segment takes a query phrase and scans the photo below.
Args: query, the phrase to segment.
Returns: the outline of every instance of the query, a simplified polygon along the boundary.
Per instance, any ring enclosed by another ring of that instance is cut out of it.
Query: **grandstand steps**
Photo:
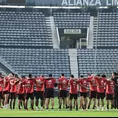
[[[52,39],[52,35],[51,28],[50,21],[47,16],[46,18],[45,16],[46,22],[47,30],[49,34],[49,38],[50,36]]]
[[[93,45],[95,46],[97,42],[96,43],[97,39],[97,31],[98,27],[97,29],[98,22],[98,18],[96,17],[94,17],[93,28],[93,38],[94,40]]]
[[[87,48],[91,48],[92,50],[93,46],[93,25],[94,27],[93,23],[94,17],[92,15],[90,18],[90,22],[88,34],[88,44]]]
[[[0,73],[1,71],[3,75],[6,75],[12,72],[16,74],[17,74],[19,73],[15,71],[11,66],[12,65],[9,65],[1,56],[0,58]]]
[[[78,67],[77,54],[77,49],[69,49],[70,62],[70,66],[71,74],[73,74],[77,79],[78,75]]]
[[[53,48],[58,48],[59,50],[59,46],[58,37],[55,25],[54,20],[54,19],[51,15],[50,17],[46,17],[46,21],[47,25],[51,30],[50,29],[51,33],[52,34],[50,34],[52,38],[53,44]]]

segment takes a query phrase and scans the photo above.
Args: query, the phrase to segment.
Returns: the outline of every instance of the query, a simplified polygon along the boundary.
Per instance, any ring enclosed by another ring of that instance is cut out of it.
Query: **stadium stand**
[[[53,12],[53,14],[56,26],[59,28],[87,28],[89,26],[90,18],[90,13],[84,12],[85,13],[81,12],[83,13],[76,11],[78,12]]]
[[[43,74],[48,76],[48,74],[52,73],[53,75],[54,76],[58,78],[59,77],[61,73],[65,73],[66,76],[69,76],[70,72],[69,58],[68,51],[67,49],[33,49],[27,48],[29,49],[17,48],[1,48],[0,51],[0,53],[3,59],[9,63],[15,70],[19,72],[19,74],[27,75],[28,73],[32,73],[34,76],[37,75]]]
[[[16,10],[18,9],[10,11],[8,10],[1,10],[0,13],[0,46],[22,46],[20,47],[26,46],[24,47],[28,46],[32,47],[35,46],[35,47],[37,46],[43,48],[43,47],[52,48],[53,44],[52,43],[51,30],[48,26],[47,28],[45,17],[43,13],[41,12],[31,12],[26,10],[26,11],[21,12]]]
[[[36,11],[20,10],[15,9],[11,10],[5,9],[0,9],[0,56],[6,61],[17,71],[21,74],[27,75],[30,71],[33,75],[46,74],[52,73],[55,77],[59,77],[60,73],[65,73],[66,76],[69,76],[71,72],[70,69],[70,59],[68,49],[53,49],[53,43],[52,39],[51,28],[47,26],[46,22],[46,18],[48,13],[40,11]],[[89,73],[102,73],[111,74],[112,71],[116,71],[117,67],[118,51],[117,47],[118,47],[118,20],[117,22],[118,16],[118,12],[114,11],[110,12],[106,12],[98,11],[98,23],[97,38],[94,38],[94,49],[78,49],[78,57],[77,55],[78,63],[78,71],[79,69],[78,75],[85,75]],[[88,28],[90,24],[91,13],[87,11],[83,12],[75,11],[66,12],[66,10],[63,12],[54,10],[51,15],[54,19],[55,26],[59,28],[79,28],[83,29],[84,28]],[[99,49],[95,50],[96,44]],[[97,39],[97,44],[96,42]]]
[[[97,49],[97,51],[94,50],[96,49],[78,49],[78,61],[79,75],[87,75],[88,73],[92,74],[90,73],[95,73],[95,71],[100,74],[103,73],[107,74],[108,75],[112,74],[110,73],[116,71],[118,64],[117,62],[118,58],[118,49]],[[96,68],[95,66],[96,64]]]
[[[118,29],[118,12],[116,11],[108,12],[104,12],[104,11],[102,12],[98,12],[98,26],[97,41],[97,47],[100,48],[117,48],[118,46],[118,33],[117,35]],[[96,40],[94,40],[94,47],[96,44]]]

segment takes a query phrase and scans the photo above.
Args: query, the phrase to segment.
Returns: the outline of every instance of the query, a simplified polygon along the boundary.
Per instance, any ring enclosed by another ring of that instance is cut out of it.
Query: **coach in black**
[[[112,75],[113,78],[111,79],[115,82],[116,86],[115,84],[115,91],[114,89],[115,93],[114,104],[114,108],[117,109],[118,109],[118,72],[113,72]]]

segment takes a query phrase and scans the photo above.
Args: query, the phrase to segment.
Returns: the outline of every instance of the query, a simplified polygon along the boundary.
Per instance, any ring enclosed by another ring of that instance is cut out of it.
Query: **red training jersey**
[[[88,81],[90,87],[90,91],[97,91],[97,84],[95,79],[94,76],[90,76],[87,81]]]
[[[104,88],[106,81],[106,79],[102,78],[95,77],[97,85],[97,92],[102,93],[106,92],[104,90],[105,86]]]
[[[0,92],[4,91],[3,90],[3,78],[0,78]]]
[[[49,78],[51,79],[45,79],[46,88],[54,88],[54,85],[56,81],[54,78]]]
[[[44,91],[45,90],[44,86],[45,78],[44,77],[40,77],[35,79],[38,80],[38,81],[43,83],[39,84],[41,83],[37,83],[35,84],[39,86],[36,86],[36,91]]]
[[[77,88],[78,84],[78,81],[76,81],[72,79],[69,81],[70,85],[70,91],[68,91],[72,94],[77,94],[78,92],[78,86]]]
[[[78,81],[80,86],[80,92],[88,92],[87,87],[88,87],[88,80],[85,78],[84,79],[81,79]],[[81,86],[81,85],[83,85]],[[85,86],[83,87],[83,86]],[[84,87],[86,87],[84,88]]]
[[[35,79],[26,79],[25,82],[26,88],[25,86],[26,92],[27,93],[33,93],[34,91],[34,89]]]
[[[9,91],[10,89],[10,79],[7,77],[5,77],[4,80],[4,86],[3,91]]]
[[[18,87],[17,94],[24,94],[25,92],[25,87],[24,86],[26,82],[25,81],[27,80],[23,79],[18,83]]]
[[[58,83],[59,81],[59,90],[67,90],[68,86],[68,84],[69,80],[64,77],[60,77],[62,78],[59,78]]]
[[[14,79],[10,80],[10,92],[12,93],[16,93],[17,89],[16,91],[16,84],[15,84],[17,80],[15,77]],[[15,85],[12,85],[13,84]]]
[[[111,80],[112,81],[106,81],[106,93],[109,94],[114,94],[114,92],[115,82]]]

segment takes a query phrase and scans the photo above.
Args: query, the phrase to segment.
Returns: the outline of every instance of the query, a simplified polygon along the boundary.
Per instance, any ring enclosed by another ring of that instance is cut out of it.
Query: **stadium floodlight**
[[[71,6],[73,7],[67,6],[63,7],[65,6],[31,6],[31,8],[48,8],[57,9],[61,8],[64,9],[81,9],[83,7],[75,6],[77,7],[73,6],[75,7]],[[0,5],[1,8],[26,8],[28,6],[19,6],[5,5]]]
[[[34,6],[31,8],[50,8],[50,6]]]
[[[25,8],[25,6],[17,6],[20,8]]]
[[[83,7],[76,6],[76,7],[64,6],[66,7],[62,6],[34,6],[31,8],[46,8],[59,9],[59,8],[66,9],[81,9]]]
[[[108,6],[99,6],[101,7],[97,7],[100,9],[108,9]]]
[[[25,6],[18,6],[6,5],[0,5],[1,8],[25,8]]]

